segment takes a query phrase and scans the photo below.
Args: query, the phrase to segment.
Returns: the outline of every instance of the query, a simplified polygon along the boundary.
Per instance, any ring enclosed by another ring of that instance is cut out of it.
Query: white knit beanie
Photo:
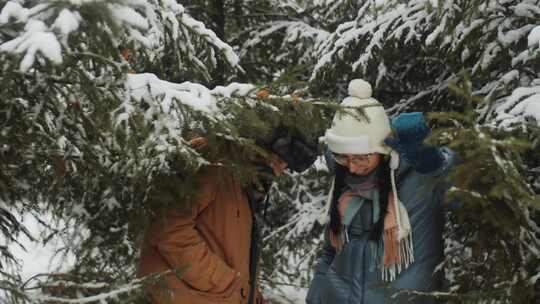
[[[332,127],[326,131],[325,140],[332,152],[343,154],[364,154],[373,153],[390,154],[390,149],[383,142],[391,133],[391,128],[389,119],[382,105],[376,99],[372,98],[372,89],[369,83],[361,79],[354,79],[349,83],[348,90],[350,96],[344,99],[340,106],[349,107],[342,112],[336,113],[333,120]],[[367,118],[361,116],[355,108],[362,108]]]

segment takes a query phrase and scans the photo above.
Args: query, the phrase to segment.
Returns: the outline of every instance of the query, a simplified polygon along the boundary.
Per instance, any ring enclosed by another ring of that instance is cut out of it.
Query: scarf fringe
[[[394,281],[399,274],[404,270],[408,268],[414,261],[414,253],[412,236],[411,232],[407,237],[399,241],[399,254],[398,261],[389,266],[385,266],[383,262],[381,267],[382,273],[382,277],[383,281],[389,282]]]

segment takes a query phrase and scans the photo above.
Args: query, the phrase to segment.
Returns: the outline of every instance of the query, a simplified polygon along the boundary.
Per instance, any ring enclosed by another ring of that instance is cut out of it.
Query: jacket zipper
[[[365,244],[363,248],[362,259],[362,279],[361,298],[361,304],[364,304],[365,302],[365,292],[366,268],[366,250],[367,244]]]
[[[247,195],[249,205],[251,213],[252,221],[251,237],[250,248],[250,256],[249,267],[250,271],[249,276],[250,287],[248,293],[248,304],[254,304],[255,289],[257,272],[257,263],[259,252],[259,248],[258,244],[259,238],[259,228],[257,224],[256,211],[256,203],[253,198],[251,191],[252,190],[248,188],[244,190]]]

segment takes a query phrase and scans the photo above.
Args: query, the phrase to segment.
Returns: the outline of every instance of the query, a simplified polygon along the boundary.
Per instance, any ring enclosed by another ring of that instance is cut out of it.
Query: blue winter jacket
[[[382,281],[381,270],[375,264],[375,258],[369,244],[368,235],[373,222],[371,201],[366,201],[354,217],[348,229],[349,240],[337,254],[326,236],[323,253],[317,264],[314,277],[309,289],[306,302],[310,304],[367,304],[400,303],[431,304],[438,302],[432,298],[415,296],[400,291],[412,290],[421,291],[435,291],[441,289],[441,276],[440,271],[436,273],[435,269],[443,257],[443,247],[442,234],[444,222],[443,203],[444,194],[449,184],[443,178],[455,161],[454,153],[448,149],[440,148],[445,159],[441,168],[435,172],[428,174],[420,174],[402,159],[396,174],[398,195],[409,214],[412,229],[414,252],[414,263],[398,275],[397,279],[389,283]]]

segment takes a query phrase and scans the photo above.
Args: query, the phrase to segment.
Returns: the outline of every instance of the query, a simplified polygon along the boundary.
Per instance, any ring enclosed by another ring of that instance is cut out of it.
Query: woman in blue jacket
[[[427,292],[441,289],[440,272],[434,271],[443,258],[442,232],[444,223],[442,200],[448,186],[443,177],[448,171],[455,157],[449,149],[426,146],[423,142],[431,131],[420,112],[401,114],[393,120],[391,125],[382,105],[371,97],[372,89],[368,82],[356,78],[349,85],[349,96],[342,103],[348,113],[338,113],[334,118],[332,126],[325,134],[325,139],[332,156],[326,158],[336,175],[329,195],[330,221],[326,232],[323,254],[318,261],[307,298],[307,304],[323,304],[436,303],[435,298],[418,295]],[[362,108],[363,115],[359,115],[357,108]],[[395,134],[390,138],[393,128]]]

